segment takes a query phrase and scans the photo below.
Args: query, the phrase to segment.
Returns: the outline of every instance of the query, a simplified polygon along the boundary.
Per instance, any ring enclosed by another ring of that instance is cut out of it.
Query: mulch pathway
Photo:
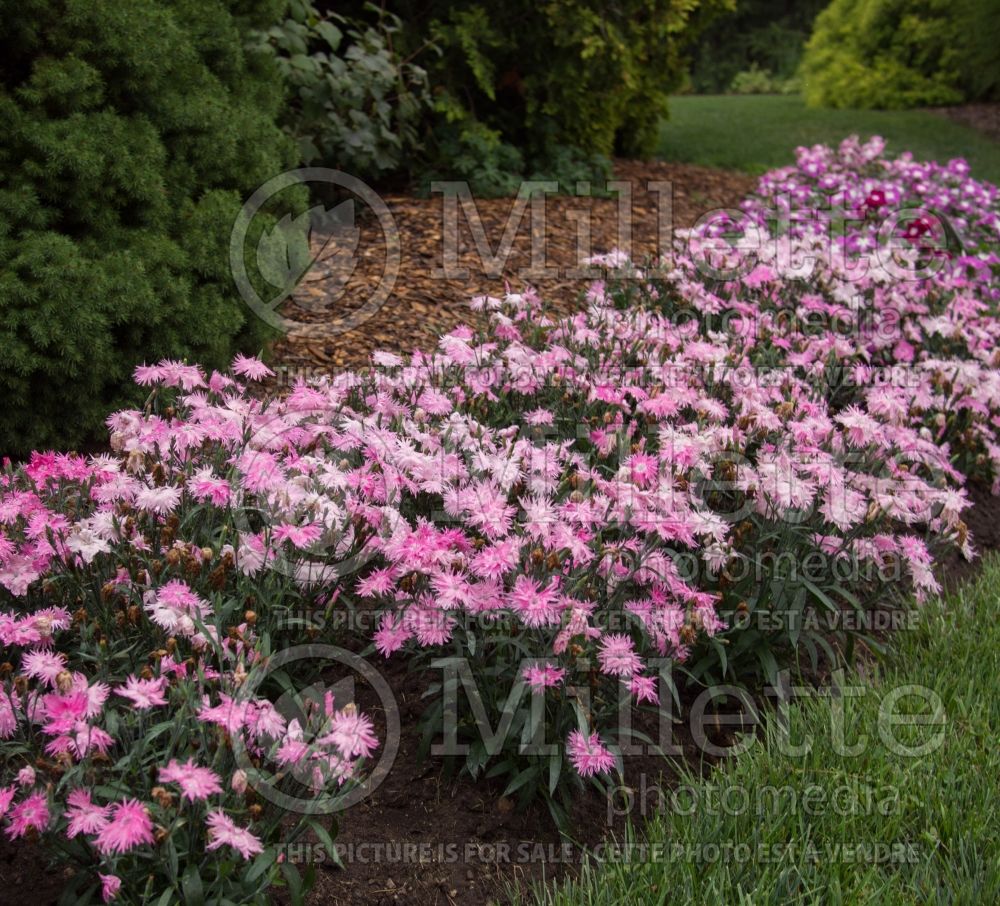
[[[372,298],[385,270],[388,244],[378,220],[359,205],[357,227],[360,231],[356,263],[332,242],[322,249],[326,237],[314,237],[314,254],[322,248],[315,265],[283,309],[284,316],[298,325],[274,348],[274,360],[288,373],[317,373],[365,366],[373,350],[383,349],[407,354],[415,348],[434,349],[438,337],[461,323],[476,323],[468,301],[477,294],[502,295],[505,279],[517,290],[533,284],[554,311],[571,312],[589,280],[574,273],[583,257],[627,246],[619,232],[622,221],[631,224],[631,252],[639,261],[667,245],[659,238],[669,220],[674,230],[691,226],[711,209],[735,205],[755,186],[755,179],[745,174],[689,165],[618,160],[613,175],[628,186],[632,216],[620,217],[622,197],[548,196],[544,203],[544,229],[533,230],[530,208],[525,211],[507,256],[492,273],[487,273],[465,213],[458,215],[457,265],[468,272],[463,276],[440,276],[434,272],[443,268],[447,244],[445,202],[441,194],[425,198],[400,195],[383,195],[399,229],[400,268],[390,296],[377,312],[352,329],[343,328]],[[515,201],[503,198],[475,201],[491,251],[499,248]],[[537,264],[543,264],[551,273],[524,275],[531,262],[533,238]],[[590,240],[579,241],[589,222]]]

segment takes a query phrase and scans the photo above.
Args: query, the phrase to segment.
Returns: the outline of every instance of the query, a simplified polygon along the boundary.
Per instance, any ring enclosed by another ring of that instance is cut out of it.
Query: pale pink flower
[[[533,426],[552,425],[554,420],[553,414],[549,409],[538,408],[524,414],[525,421],[529,424]]]
[[[16,690],[12,689],[0,689],[0,739],[9,739],[17,729],[21,700]]]
[[[154,843],[153,826],[147,808],[135,799],[127,799],[112,805],[107,822],[97,835],[95,845],[102,854],[118,854],[130,851],[140,845],[148,845]]]
[[[11,803],[17,792],[17,786],[12,784],[6,787],[0,788],[0,817],[6,815],[10,807]]]
[[[629,685],[630,691],[635,698],[637,702],[647,701],[653,704],[659,704],[659,697],[656,685],[656,677],[645,677],[637,674],[631,677]]]
[[[216,724],[224,728],[231,735],[235,735],[243,728],[246,718],[248,703],[221,693],[219,704],[214,706],[209,704],[209,698],[205,696],[204,702],[198,713],[198,719],[203,722]]]
[[[211,467],[204,467],[193,474],[187,483],[188,492],[198,501],[209,501],[216,506],[226,506],[232,498],[232,488],[228,480],[216,476]]]
[[[42,680],[51,687],[55,685],[56,676],[66,669],[66,656],[61,653],[55,653],[43,650],[32,650],[22,657],[21,672],[30,677]]]
[[[287,523],[280,523],[274,527],[272,534],[273,540],[277,543],[288,540],[294,547],[305,550],[316,542],[323,534],[323,528],[320,524],[298,525]]]
[[[599,735],[595,732],[586,737],[578,730],[574,730],[569,734],[567,747],[570,758],[575,768],[581,776],[591,776],[598,773],[609,773],[615,764],[615,759],[613,755],[601,741]]]
[[[122,884],[121,879],[115,875],[99,874],[102,886],[102,900],[106,903],[110,902],[116,898]]]
[[[364,598],[371,598],[386,595],[394,585],[397,576],[395,570],[391,568],[377,568],[371,574],[358,582],[357,587],[357,594]]]
[[[135,503],[136,507],[145,512],[151,512],[160,515],[168,515],[178,507],[182,494],[181,489],[171,486],[144,488],[136,494]]]
[[[218,775],[210,769],[196,765],[192,757],[182,764],[178,763],[176,759],[172,759],[165,768],[160,768],[159,779],[161,783],[176,782],[182,790],[182,797],[193,802],[206,799],[212,794],[221,792],[222,788]]]
[[[154,591],[147,592],[144,598],[144,605],[152,620],[166,631],[191,636],[195,630],[193,619],[205,620],[212,612],[211,605],[194,593],[186,583],[178,579],[173,579]]]
[[[96,834],[106,826],[111,809],[111,806],[98,806],[92,802],[89,791],[79,788],[71,791],[67,797],[67,808],[65,814],[68,820],[67,836],[71,839],[80,834]]]
[[[232,371],[237,374],[255,381],[260,381],[267,377],[275,375],[273,371],[258,358],[254,357],[249,357],[239,353],[234,359],[232,365]]]
[[[541,691],[548,687],[559,685],[563,681],[565,674],[565,669],[556,666],[548,663],[540,665],[536,664],[525,667],[521,675],[534,692]]]
[[[143,386],[149,386],[162,382],[165,373],[163,368],[156,365],[148,366],[144,364],[135,367],[133,374],[133,378],[136,384]]]
[[[224,846],[229,846],[236,850],[247,860],[264,851],[260,840],[247,829],[238,827],[222,810],[214,810],[208,814],[206,821],[209,841],[205,849],[209,851],[214,851]]]
[[[37,792],[30,795],[17,805],[12,808],[9,815],[10,824],[5,831],[10,839],[22,838],[30,828],[42,833],[47,828],[50,818],[47,797],[45,793]]]
[[[630,677],[642,668],[642,660],[635,652],[634,643],[629,636],[622,634],[607,634],[601,641],[598,656],[603,672],[610,675],[625,677]]]
[[[552,580],[549,585],[543,588],[534,580],[519,574],[510,593],[510,602],[516,612],[526,625],[534,628],[546,625],[554,625],[559,622],[561,610],[559,603],[559,596],[556,581]]]
[[[168,683],[167,677],[161,677],[147,680],[129,676],[124,685],[115,690],[116,694],[132,701],[134,707],[140,710],[146,710],[158,706],[167,705],[167,700],[163,695]]]
[[[391,614],[387,613],[382,616],[379,629],[374,635],[373,639],[377,649],[384,657],[388,657],[393,653],[403,647],[406,641],[413,637],[413,632],[405,626],[402,620],[395,620]]]
[[[346,708],[334,714],[330,721],[329,732],[319,739],[318,743],[324,746],[333,745],[347,758],[360,756],[367,757],[379,746],[371,720],[353,708]]]

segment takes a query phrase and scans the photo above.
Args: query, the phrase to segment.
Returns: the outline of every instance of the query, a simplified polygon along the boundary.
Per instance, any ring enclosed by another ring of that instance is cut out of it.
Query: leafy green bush
[[[816,106],[897,109],[995,97],[1000,87],[1000,11],[995,0],[835,0],[818,18],[803,59],[802,70],[807,101]]]
[[[3,3],[0,163],[0,388],[0,451],[17,455],[39,446],[84,444],[111,409],[135,398],[128,385],[135,363],[169,356],[222,364],[237,347],[260,348],[263,329],[237,298],[228,267],[228,237],[243,199],[265,180],[296,162],[295,147],[275,123],[283,88],[272,63],[243,49],[248,31],[278,18],[282,4],[274,0],[27,0]]]
[[[680,85],[684,70],[683,43],[700,8],[721,5],[720,0],[631,0],[613,5],[595,0],[557,0],[484,4],[444,0],[397,4],[424,12],[432,19],[431,34],[443,53],[435,68],[438,109],[453,122],[472,117],[497,130],[503,138],[522,150],[529,159],[541,156],[553,145],[572,146],[585,154],[646,153],[653,147],[658,120],[666,111],[666,96]]]
[[[751,94],[791,94],[798,93],[801,84],[794,78],[783,79],[772,74],[769,70],[760,68],[754,62],[748,70],[743,70],[735,75],[729,87],[731,93],[744,95]]]
[[[498,132],[475,120],[471,120],[460,125],[446,122],[438,124],[425,148],[424,161],[414,176],[420,192],[426,192],[434,181],[466,181],[472,192],[481,197],[500,197],[516,194],[524,175],[524,158],[520,151],[511,144],[503,141]]]
[[[625,0],[614,5],[600,0],[547,0],[541,3],[513,0],[504,4],[456,0],[387,0],[383,7],[405,23],[392,42],[401,59],[417,61],[428,72],[433,110],[425,131],[424,154],[408,162],[422,183],[431,178],[466,179],[482,193],[507,194],[525,177],[544,174],[568,185],[577,179],[600,179],[612,154],[647,154],[653,150],[669,94],[680,86],[686,66],[685,44],[702,20],[704,11],[729,5],[732,0]],[[337,12],[350,17],[364,16],[367,4],[336,3]]]
[[[418,147],[418,125],[429,107],[426,72],[414,63],[405,61],[393,50],[392,39],[403,27],[398,17],[379,9],[377,23],[369,25],[331,13],[322,13],[305,0],[291,0],[286,21],[254,35],[254,44],[271,53],[290,90],[290,103],[285,109],[282,120],[298,141],[303,161],[338,167],[369,178],[398,169],[406,156]]]

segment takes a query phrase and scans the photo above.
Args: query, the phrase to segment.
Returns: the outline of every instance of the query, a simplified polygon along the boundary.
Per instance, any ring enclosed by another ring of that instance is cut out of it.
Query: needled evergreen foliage
[[[241,202],[262,182],[297,162],[294,144],[275,123],[284,91],[271,59],[246,51],[247,34],[281,16],[283,2],[265,0],[0,0],[4,29],[0,45],[0,389],[0,452],[19,456],[36,447],[85,444],[112,408],[135,400],[130,374],[137,363],[169,357],[222,365],[237,348],[259,349],[265,340],[262,325],[241,302],[229,271],[228,241]]]

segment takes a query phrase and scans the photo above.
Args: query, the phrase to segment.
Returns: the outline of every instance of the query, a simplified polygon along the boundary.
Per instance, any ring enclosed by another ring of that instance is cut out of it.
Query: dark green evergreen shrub
[[[2,0],[0,50],[0,389],[0,451],[17,456],[44,445],[75,445],[87,442],[112,406],[135,401],[128,390],[134,365],[163,357],[188,358],[211,366],[225,362],[237,348],[259,349],[264,341],[261,324],[239,300],[229,271],[227,242],[242,201],[262,182],[296,163],[295,144],[275,125],[284,90],[272,62],[244,49],[250,30],[279,19],[285,3],[272,0]]]

